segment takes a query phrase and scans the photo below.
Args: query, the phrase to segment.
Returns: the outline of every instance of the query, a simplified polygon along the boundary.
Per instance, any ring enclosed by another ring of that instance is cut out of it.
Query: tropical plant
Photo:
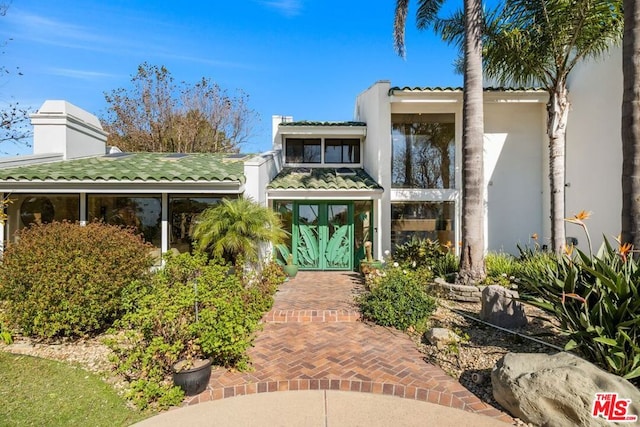
[[[483,150],[484,125],[483,120],[482,23],[482,2],[478,0],[464,0],[464,30],[462,34],[464,62],[463,72],[464,78],[463,100],[462,169],[462,247],[458,280],[464,282],[479,282],[485,278],[484,251],[484,191]],[[394,35],[396,52],[404,57],[405,51],[404,37],[409,0],[396,0]],[[420,0],[416,16],[418,29],[424,29],[439,21],[437,15],[445,0]]]
[[[565,248],[565,254],[557,255],[555,265],[544,270],[543,274],[530,275],[528,271],[523,272],[523,279],[520,289],[522,298],[555,315],[570,338],[565,350],[577,349],[587,358],[604,369],[628,379],[640,378],[640,265],[629,254],[631,247],[628,243],[614,248],[605,237],[603,245],[594,256],[571,246]],[[583,221],[576,216],[569,220],[585,228]]]
[[[640,6],[636,0],[624,0],[624,26],[622,67],[623,75],[623,86],[622,117],[621,126],[623,162],[622,169],[622,218],[621,241],[632,244],[635,249],[640,248],[640,189],[637,178],[640,174]]]
[[[623,27],[622,0],[598,0],[554,1],[544,0],[505,0],[502,6],[486,14],[483,32],[483,51],[484,69],[487,76],[502,85],[541,86],[549,93],[547,108],[547,132],[549,143],[550,184],[551,204],[551,242],[554,250],[560,254],[565,244],[565,204],[565,158],[566,130],[570,105],[567,83],[571,72],[582,59],[601,56],[613,44],[621,40]],[[461,45],[464,35],[463,13],[459,12],[451,19],[439,22],[438,26],[445,40]]]
[[[422,239],[414,236],[411,240],[395,247],[393,254],[394,261],[398,262],[401,266],[415,269],[424,267],[433,270],[441,259],[445,257],[448,250],[442,248],[442,246],[438,241],[434,241],[430,239]]]
[[[260,244],[277,244],[283,241],[286,236],[286,232],[281,227],[280,217],[274,211],[247,198],[240,198],[236,199],[225,199],[218,205],[204,211],[198,219],[192,233],[195,248],[208,253],[214,257],[222,258],[235,266],[240,259],[251,262],[258,261]]]

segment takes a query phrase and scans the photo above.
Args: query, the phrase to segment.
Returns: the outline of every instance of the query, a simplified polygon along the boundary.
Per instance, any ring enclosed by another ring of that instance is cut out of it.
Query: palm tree
[[[640,7],[636,0],[624,0],[623,74],[624,87],[622,109],[622,144],[623,152],[622,185],[623,194],[622,207],[622,225],[621,242],[632,244],[635,249],[640,248]]]
[[[215,257],[220,257],[235,265],[240,261],[240,256],[246,261],[257,261],[259,253],[260,245],[265,243],[280,244],[286,236],[286,232],[282,229],[279,214],[246,198],[237,199],[224,199],[220,205],[205,210],[198,219],[192,233],[195,248],[206,252]]]
[[[550,94],[547,109],[547,132],[549,143],[550,184],[551,202],[551,243],[554,250],[560,253],[565,245],[565,159],[566,129],[570,107],[567,84],[569,74],[582,59],[601,56],[614,43],[621,39],[623,25],[621,0],[576,0],[572,1],[556,0],[506,0],[502,8],[494,10],[485,17],[483,36],[483,55],[485,74],[502,85],[541,86]],[[460,43],[464,32],[459,12],[452,19],[438,22],[438,27],[445,40]]]
[[[479,282],[486,277],[484,258],[484,208],[483,129],[482,44],[482,6],[480,0],[464,0],[464,59],[463,72],[464,86],[463,101],[462,172],[462,246],[459,278],[460,282]],[[404,57],[405,53],[404,37],[409,0],[396,0],[394,32],[395,46],[397,53]],[[445,0],[418,0],[417,27],[424,30],[438,21],[437,14]]]

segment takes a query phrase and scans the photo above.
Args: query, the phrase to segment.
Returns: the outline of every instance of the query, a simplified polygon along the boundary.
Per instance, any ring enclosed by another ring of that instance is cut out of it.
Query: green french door
[[[294,206],[293,243],[294,262],[298,264],[301,269],[314,270],[351,270],[353,266],[353,203],[349,202],[296,202]]]

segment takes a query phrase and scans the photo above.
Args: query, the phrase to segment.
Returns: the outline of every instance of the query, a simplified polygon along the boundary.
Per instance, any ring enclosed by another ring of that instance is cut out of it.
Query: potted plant
[[[172,377],[175,385],[181,388],[187,396],[191,396],[199,394],[205,390],[208,384],[211,373],[211,360],[203,356],[199,346],[194,339],[189,339],[183,356],[172,367]],[[198,323],[199,319],[198,294],[198,273],[195,273],[193,278],[195,322]]]
[[[206,388],[208,384],[212,369],[211,364],[211,360],[207,358],[203,358],[198,350],[196,345],[190,342],[189,346],[191,350],[189,355],[183,358],[173,365],[173,372],[172,376],[174,384],[182,389],[187,396],[192,396],[202,393]]]

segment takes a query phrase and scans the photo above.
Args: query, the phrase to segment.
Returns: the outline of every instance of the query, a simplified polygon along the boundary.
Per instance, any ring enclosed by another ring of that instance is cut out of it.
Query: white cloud
[[[302,7],[301,0],[261,0],[260,2],[266,6],[275,9],[282,14],[288,17],[292,17],[300,14]]]
[[[15,14],[7,15],[11,18],[16,30],[20,32],[19,38],[45,44],[73,48],[78,48],[92,50],[99,50],[106,45],[112,44],[114,40],[96,32],[88,28],[60,21],[37,15],[18,12],[13,13]]]
[[[73,78],[87,80],[93,80],[107,78],[114,78],[119,76],[108,73],[93,71],[75,69],[61,68],[48,68],[48,73],[54,75]]]

